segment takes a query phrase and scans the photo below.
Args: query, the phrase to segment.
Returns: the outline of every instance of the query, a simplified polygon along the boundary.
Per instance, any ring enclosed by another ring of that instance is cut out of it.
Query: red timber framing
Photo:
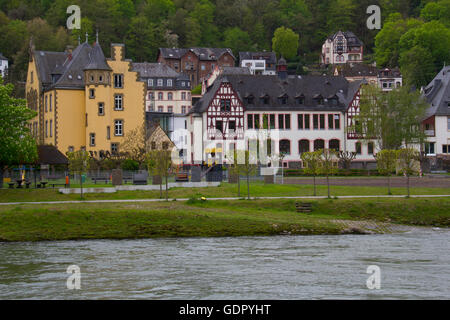
[[[207,115],[207,123],[208,139],[212,140],[214,139],[218,139],[216,129],[222,132],[222,140],[227,140],[244,139],[244,109],[243,104],[229,82],[223,82],[217,91],[208,108]],[[230,131],[230,125],[235,127],[234,133]],[[222,125],[222,128],[216,128],[217,124]]]
[[[360,106],[360,93],[361,89],[356,92],[356,93],[347,110],[347,138],[350,139],[358,139],[362,138],[360,134],[358,134],[354,128],[354,118],[359,114]]]

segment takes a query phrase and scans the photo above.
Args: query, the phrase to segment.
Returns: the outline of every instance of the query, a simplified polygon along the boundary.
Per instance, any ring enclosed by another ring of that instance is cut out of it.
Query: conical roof
[[[104,55],[100,45],[98,43],[94,43],[92,50],[89,55],[90,61],[89,59],[89,64],[86,66],[84,70],[104,70],[111,71],[111,69],[106,62],[106,59]]]

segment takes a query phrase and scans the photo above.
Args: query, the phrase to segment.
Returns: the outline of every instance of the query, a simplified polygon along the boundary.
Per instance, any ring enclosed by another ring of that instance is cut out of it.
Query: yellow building
[[[30,121],[30,127],[39,145],[55,145],[62,153],[83,149],[90,151],[95,155],[108,152],[113,153],[118,151],[128,132],[143,125],[145,121],[147,86],[145,81],[141,81],[138,72],[133,71],[131,60],[125,59],[125,46],[121,44],[111,44],[111,58],[106,59],[97,40],[92,46],[86,42],[74,49],[63,52],[55,52],[37,51],[31,46],[26,88],[28,107],[37,111],[38,115]]]

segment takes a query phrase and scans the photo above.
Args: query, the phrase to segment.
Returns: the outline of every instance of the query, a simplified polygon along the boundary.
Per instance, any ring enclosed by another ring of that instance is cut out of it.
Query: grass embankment
[[[313,201],[313,214],[300,214],[295,211],[295,200],[265,200],[205,201],[143,203],[101,204],[67,204],[55,206],[45,205],[35,206],[31,205],[9,206],[0,207],[0,241],[28,241],[90,239],[117,239],[140,238],[178,237],[260,236],[287,234],[305,235],[322,234],[341,234],[345,228],[336,221],[343,220],[368,220],[415,225],[449,227],[450,223],[450,198],[413,199],[334,199]]]
[[[4,189],[0,191],[0,202],[32,202],[51,201],[80,200],[80,194],[63,195],[59,193],[57,189]],[[285,196],[289,197],[304,196],[313,196],[313,185],[288,184],[282,185],[276,184],[266,185],[261,182],[252,182],[250,189],[250,195],[253,197],[272,197]],[[237,197],[237,184],[222,183],[219,187],[197,188],[175,188],[169,190],[169,198],[183,199],[203,196],[209,198]],[[153,191],[119,191],[115,193],[89,194],[84,195],[84,200],[108,200],[131,199],[157,199],[161,196],[159,190]],[[379,195],[386,195],[387,191],[386,187],[340,186],[331,186],[331,196]],[[450,193],[448,188],[411,188],[411,195],[448,195]],[[324,185],[317,185],[317,196],[327,196],[327,187]],[[393,195],[406,195],[406,189],[398,187],[391,189]],[[241,197],[247,197],[247,187],[245,183],[241,183]]]

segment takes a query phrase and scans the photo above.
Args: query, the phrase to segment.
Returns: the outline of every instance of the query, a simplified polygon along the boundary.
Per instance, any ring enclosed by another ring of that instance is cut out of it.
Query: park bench
[[[90,179],[95,182],[93,183],[96,184],[97,184],[97,181],[104,181],[105,184],[109,184],[108,183],[110,179],[109,178],[101,177],[94,177]]]
[[[189,177],[187,173],[178,173],[176,176],[176,177],[175,181],[178,182],[187,182],[189,181]]]
[[[311,203],[297,202],[295,203],[296,209],[296,211],[300,213],[308,213],[312,212],[312,205]]]

